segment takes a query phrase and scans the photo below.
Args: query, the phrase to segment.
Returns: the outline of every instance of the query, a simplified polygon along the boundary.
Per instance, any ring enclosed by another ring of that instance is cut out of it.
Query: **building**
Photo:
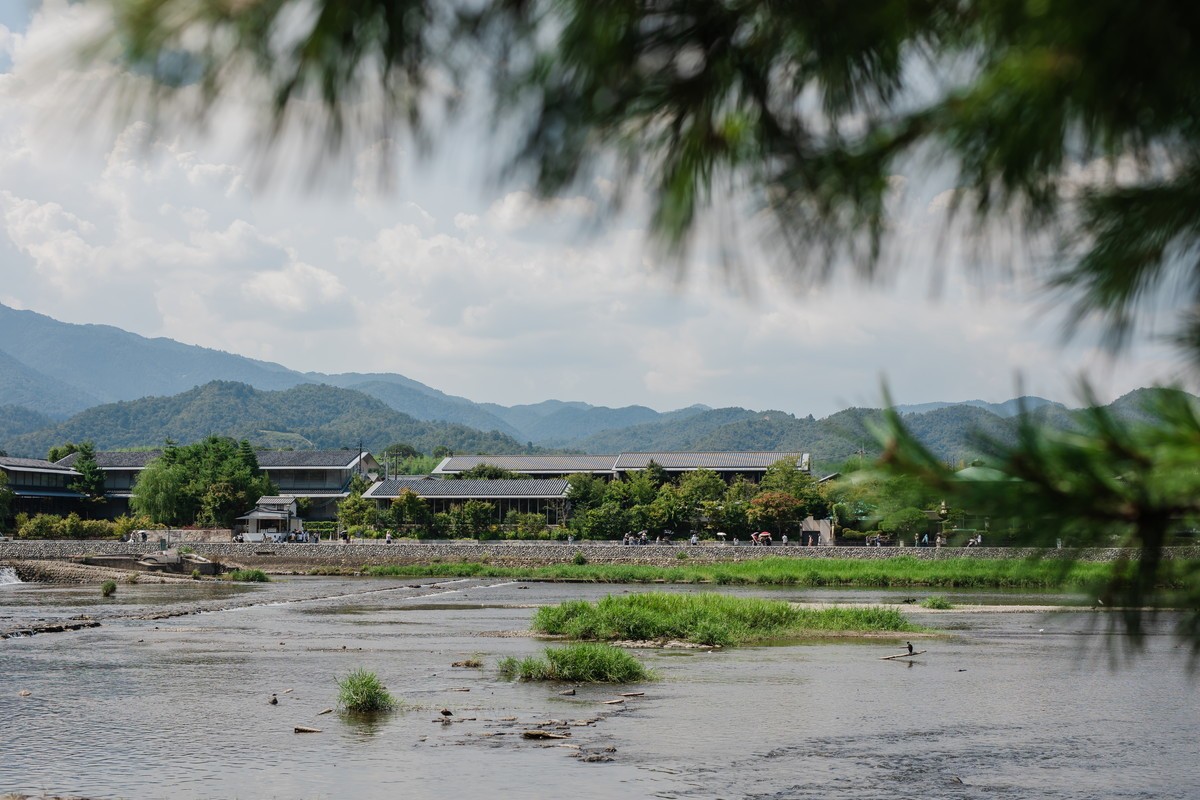
[[[380,465],[370,453],[364,450],[291,450],[287,451],[256,451],[260,469],[269,477],[281,496],[307,500],[307,507],[302,515],[307,519],[318,520],[334,519],[337,514],[337,503],[349,496],[350,483],[356,475],[368,481],[375,481],[381,470]]]
[[[677,478],[685,473],[705,469],[715,472],[729,482],[740,477],[757,484],[770,466],[782,460],[792,461],[798,470],[810,471],[810,457],[807,453],[742,451],[738,452],[652,452],[609,455],[476,455],[452,456],[443,460],[431,473],[436,476],[457,475],[483,464],[539,478],[562,478],[572,474],[589,474],[609,480],[628,476],[645,469],[653,462],[661,466],[670,477]]]
[[[356,474],[368,481],[375,480],[380,470],[380,465],[369,452],[355,449],[338,450],[319,450],[255,451],[259,467],[272,481],[282,496],[304,501],[307,506],[303,516],[308,519],[332,519],[336,517],[337,502],[348,496],[350,482]],[[138,475],[154,459],[161,455],[161,450],[130,452],[102,451],[95,453],[95,460],[105,475],[105,494],[107,502],[97,508],[97,513],[111,518],[130,513],[130,502]],[[79,454],[73,453],[50,466],[76,473],[71,468]],[[29,459],[8,459],[18,461]]]
[[[447,512],[454,506],[473,500],[488,502],[496,509],[496,522],[502,522],[509,512],[543,515],[548,525],[556,525],[566,520],[568,483],[564,478],[544,479],[443,480],[419,477],[404,477],[385,480],[375,484],[363,494],[363,498],[375,501],[381,510],[386,509],[399,494],[406,489],[413,492],[426,501],[432,513]]]
[[[298,514],[297,500],[293,497],[265,496],[258,499],[252,511],[237,518],[238,525],[235,531],[244,541],[262,541],[270,539],[279,540],[302,533],[303,527]]]
[[[79,473],[67,466],[45,460],[0,456],[0,469],[7,477],[7,488],[15,495],[10,514],[25,513],[35,515],[41,513],[63,515],[79,510],[79,503],[84,498],[82,494],[69,488],[70,483],[79,477]]]

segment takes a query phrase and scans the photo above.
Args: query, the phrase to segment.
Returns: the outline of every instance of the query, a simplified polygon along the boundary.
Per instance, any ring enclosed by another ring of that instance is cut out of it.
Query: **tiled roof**
[[[512,471],[530,474],[540,472],[564,473],[571,472],[610,472],[617,457],[613,455],[465,455],[446,458],[433,472],[437,474],[450,474],[463,472],[482,464],[486,464]]]
[[[668,470],[708,469],[715,470],[754,469],[765,469],[780,460],[789,459],[799,464],[804,454],[796,452],[769,452],[743,451],[741,452],[679,452],[623,453],[618,456],[615,467],[617,471],[645,469],[651,460]]]
[[[101,469],[142,469],[152,460],[161,455],[161,450],[121,452],[113,451],[101,451],[95,453],[95,461]],[[65,466],[73,466],[80,453],[73,453],[54,463]]]
[[[68,466],[41,459],[35,459],[0,456],[0,467],[8,468],[19,471],[28,471],[45,472],[59,474],[74,475],[78,474]]]
[[[255,451],[260,468],[333,468],[344,469],[353,466],[359,458],[360,450],[319,450]]]
[[[287,505],[295,501],[295,497],[277,496],[263,496],[257,500],[256,505]]]
[[[515,498],[519,497],[538,498],[565,498],[569,482],[563,479],[471,480],[418,480],[393,478],[376,484],[363,495],[368,498],[386,499],[398,496],[403,489],[409,489],[421,497],[458,499]]]

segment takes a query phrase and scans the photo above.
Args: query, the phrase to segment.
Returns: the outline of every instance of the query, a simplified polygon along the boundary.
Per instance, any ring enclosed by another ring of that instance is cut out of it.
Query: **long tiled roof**
[[[260,468],[348,468],[355,464],[360,455],[360,450],[315,450],[255,451]]]
[[[432,471],[436,474],[453,474],[466,471],[482,464],[490,465],[511,471],[529,474],[539,473],[596,472],[611,472],[618,456],[614,455],[466,455],[447,458]]]
[[[357,450],[340,449],[336,450],[262,450],[254,452],[261,468],[348,468],[354,465],[361,453]],[[142,469],[153,459],[161,455],[161,450],[128,452],[100,451],[95,454],[96,463],[103,469]],[[73,453],[58,461],[58,465],[69,467],[78,459],[78,453]]]
[[[67,465],[46,461],[48,460],[0,456],[0,466],[20,471],[30,471],[72,475],[78,474]]]
[[[669,452],[623,453],[618,456],[615,466],[616,471],[645,469],[651,460],[668,470],[708,469],[715,470],[746,469],[765,469],[780,460],[789,459],[799,464],[804,454],[796,452],[773,452],[743,451],[741,452]]]
[[[394,478],[375,484],[363,497],[378,499],[393,498],[406,488],[423,497],[455,499],[519,498],[565,498],[569,483],[564,479],[471,480],[428,480],[398,479]]]
[[[128,452],[108,451],[100,451],[95,453],[95,461],[101,469],[142,469],[152,460],[161,455],[161,450],[151,450],[149,451],[132,451]],[[54,463],[65,466],[72,467],[80,455],[75,452]]]

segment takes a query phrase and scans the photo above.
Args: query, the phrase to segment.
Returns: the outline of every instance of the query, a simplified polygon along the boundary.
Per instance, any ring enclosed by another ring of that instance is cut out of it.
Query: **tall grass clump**
[[[238,569],[226,573],[224,577],[228,580],[232,581],[247,582],[269,582],[270,579],[265,572],[259,569]]]
[[[338,705],[350,713],[365,714],[378,713],[393,710],[398,704],[379,680],[375,673],[362,669],[358,669],[338,681]]]
[[[938,595],[933,595],[926,598],[919,603],[922,608],[936,610],[951,610],[954,606],[946,598]]]
[[[532,656],[521,659],[510,657],[500,660],[499,667],[501,676],[509,680],[535,681],[550,680],[580,683],[626,683],[653,680],[657,676],[630,654],[618,648],[607,644],[591,643],[580,643],[563,647],[546,649],[542,658]]]
[[[539,632],[582,640],[609,641],[626,640],[643,641],[680,640],[706,645],[729,646],[748,642],[791,637],[802,634],[920,630],[895,609],[876,607],[861,608],[837,607],[822,610],[802,609],[783,601],[738,597],[709,593],[697,594],[646,593],[616,597],[611,595],[594,603],[578,600],[539,609],[533,618],[533,629]]]
[[[101,585],[100,590],[103,597],[110,597],[116,592],[117,586],[116,582],[112,580],[106,580]]]

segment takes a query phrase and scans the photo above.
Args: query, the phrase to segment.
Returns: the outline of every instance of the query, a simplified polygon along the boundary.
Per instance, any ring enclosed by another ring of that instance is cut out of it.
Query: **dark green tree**
[[[4,523],[8,519],[15,496],[11,489],[8,486],[8,475],[0,470],[0,523]]]
[[[150,462],[140,474],[134,487],[131,506],[135,512],[148,514],[155,523],[169,525],[199,524],[205,526],[231,527],[236,516],[252,508],[259,497],[274,495],[276,490],[267,477],[248,465],[238,443],[228,438],[212,436],[182,448],[169,441],[161,455]]]
[[[567,477],[568,485],[567,495],[574,514],[575,513],[598,507],[605,501],[607,486],[603,480],[588,473],[576,473]]]
[[[78,455],[71,467],[80,475],[69,484],[69,488],[83,495],[86,500],[93,503],[103,503],[106,499],[104,486],[105,482],[105,475],[96,461],[94,444],[90,441],[85,441],[78,445],[76,451]]]
[[[78,451],[78,446],[71,442],[60,445],[52,446],[48,452],[47,456],[47,460],[51,462],[56,462]]]
[[[529,475],[505,469],[492,464],[482,463],[451,477],[466,480],[524,479],[529,478]]]

